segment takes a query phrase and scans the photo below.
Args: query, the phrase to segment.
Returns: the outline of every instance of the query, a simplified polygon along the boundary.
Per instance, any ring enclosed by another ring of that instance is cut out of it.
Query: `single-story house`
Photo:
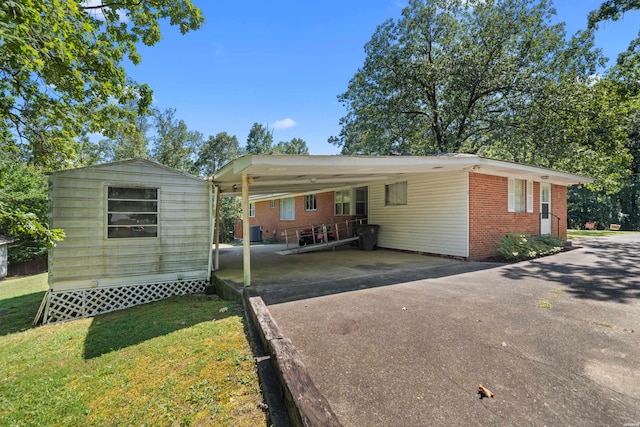
[[[593,182],[590,178],[564,172],[466,154],[447,154],[434,156],[306,156],[252,155],[237,159],[222,168],[213,177],[223,195],[246,195],[243,223],[244,235],[253,226],[262,226],[263,232],[281,240],[283,230],[314,224],[337,222],[338,217],[350,218],[366,212],[367,223],[379,225],[378,247],[457,257],[469,260],[479,260],[493,255],[499,240],[508,233],[515,232],[533,235],[552,235],[565,239],[567,223],[567,185]]]
[[[202,291],[210,279],[213,219],[212,210],[212,185],[210,181],[174,170],[149,160],[135,159],[52,173],[50,177],[50,227],[64,229],[67,237],[49,252],[49,289],[36,319],[45,323],[90,316],[176,295]]]
[[[568,185],[592,182],[590,178],[563,172],[471,155],[452,154],[435,156],[328,156],[249,155],[233,160],[207,179],[192,176],[147,160],[135,159],[53,173],[50,178],[50,221],[52,228],[64,228],[67,238],[49,252],[49,288],[36,319],[47,323],[94,315],[179,294],[202,291],[211,279],[211,272],[218,267],[217,222],[219,197],[243,197],[242,233],[249,236],[251,226],[261,226],[275,238],[281,238],[283,230],[319,223],[335,223],[357,219],[379,226],[378,247],[478,260],[492,255],[497,241],[507,233],[550,234],[566,239]],[[249,239],[243,239],[244,284],[251,285]]]

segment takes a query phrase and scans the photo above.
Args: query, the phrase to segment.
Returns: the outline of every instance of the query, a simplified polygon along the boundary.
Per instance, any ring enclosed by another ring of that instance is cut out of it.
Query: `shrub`
[[[519,261],[531,259],[556,253],[562,250],[562,240],[549,236],[545,236],[533,237],[523,233],[510,233],[503,237],[498,243],[498,247],[496,252],[499,257],[507,261]]]

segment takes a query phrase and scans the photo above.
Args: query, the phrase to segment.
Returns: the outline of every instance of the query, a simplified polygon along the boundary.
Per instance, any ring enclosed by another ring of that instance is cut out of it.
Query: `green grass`
[[[538,300],[538,306],[541,308],[549,309],[553,307],[553,305],[549,302],[544,300],[540,300],[539,302]]]
[[[32,323],[41,302],[47,289],[47,273],[14,279],[7,279],[0,282],[0,336],[9,333],[24,331],[32,327]]]
[[[621,234],[627,234],[640,233],[640,232],[628,231],[599,230],[585,230],[567,229],[567,239],[583,238],[594,237],[600,237]]]
[[[266,425],[266,416],[259,406],[262,401],[254,358],[244,332],[243,319],[236,304],[201,295],[177,297],[87,319],[38,327],[30,326],[46,288],[46,274],[0,281],[0,425],[22,426],[125,425],[181,426],[186,425],[220,425],[249,426]]]

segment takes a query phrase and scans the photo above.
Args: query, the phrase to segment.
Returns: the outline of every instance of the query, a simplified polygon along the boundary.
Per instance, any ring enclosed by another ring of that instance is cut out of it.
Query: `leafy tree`
[[[32,163],[52,168],[67,164],[77,156],[76,137],[93,132],[112,137],[118,128],[118,122],[130,120],[133,115],[144,112],[151,102],[152,93],[148,85],[136,83],[127,78],[122,62],[125,57],[137,65],[141,59],[136,47],[140,43],[151,47],[161,39],[160,21],[167,19],[171,25],[178,26],[182,34],[199,28],[204,20],[202,13],[190,0],[117,1],[44,0],[34,1],[4,0],[0,6],[0,132],[3,136],[3,148],[21,152],[22,156]],[[137,102],[136,111],[122,107],[129,102]]]
[[[290,141],[281,141],[275,146],[273,150],[274,154],[304,155],[308,155],[309,151],[306,142],[300,138],[294,138]]]
[[[78,138],[77,143],[77,159],[75,163],[78,166],[84,166],[133,158],[150,158],[149,150],[150,140],[148,133],[151,129],[150,116],[146,114],[139,114],[131,118],[132,123],[123,123],[114,134],[112,138],[104,138],[96,143],[92,141],[85,135]]]
[[[351,80],[347,91],[338,97],[347,109],[347,115],[341,120],[342,130],[337,142],[345,154],[383,154],[408,151],[414,154],[430,154],[442,152],[474,152],[517,128],[514,117],[527,117],[532,105],[543,100],[550,83],[588,75],[599,56],[592,49],[592,38],[586,32],[567,42],[563,25],[549,23],[554,12],[548,0],[490,0],[486,1],[442,0],[423,1],[411,0],[397,22],[390,20],[380,25],[365,47],[366,57],[364,65]]]
[[[246,152],[250,154],[270,154],[273,149],[272,145],[273,141],[273,134],[265,127],[257,123],[254,123],[249,133],[246,144]]]
[[[603,2],[600,8],[589,13],[588,20],[588,28],[593,29],[597,29],[600,22],[609,20],[616,21],[620,19],[625,12],[640,9],[640,0],[608,0]]]
[[[151,127],[150,118],[148,114],[138,114],[129,126],[121,126],[116,133],[111,141],[101,141],[102,144],[107,146],[108,157],[109,161],[114,161],[135,158],[149,158],[149,149],[150,139],[148,135]]]
[[[210,136],[201,147],[196,165],[200,174],[204,176],[210,176],[227,163],[238,157],[242,154],[238,141],[235,135],[231,136],[225,132],[221,132],[214,136]],[[222,197],[220,203],[219,234],[221,242],[229,242],[233,240],[234,223],[236,218],[241,217],[241,203],[239,198],[235,197]]]
[[[637,98],[634,104],[636,108],[629,120],[629,132],[627,142],[627,147],[632,157],[630,173],[623,181],[622,189],[618,194],[621,216],[620,221],[625,229],[632,230],[640,230],[640,106]]]
[[[38,168],[23,163],[13,156],[9,156],[0,161],[0,235],[10,236],[14,239],[9,252],[9,262],[11,263],[30,260],[46,254],[48,248],[64,237],[62,230],[52,230],[47,227],[48,209],[48,183],[46,175]]]
[[[574,226],[582,227],[586,221],[596,221],[600,227],[605,227],[612,223],[620,223],[625,230],[640,230],[640,213],[638,208],[640,196],[640,100],[634,87],[634,83],[629,84],[627,79],[616,80],[611,77],[621,73],[617,66],[608,73],[606,85],[609,87],[610,101],[609,105],[601,105],[602,111],[600,115],[624,130],[619,150],[625,153],[629,160],[626,164],[608,164],[605,159],[597,157],[591,161],[599,164],[603,173],[611,168],[618,167],[617,176],[614,172],[609,174],[609,185],[586,186],[582,189],[574,189],[569,192],[569,206],[571,218],[575,220]],[[615,116],[608,116],[612,111]],[[601,179],[597,182],[602,183]]]
[[[585,221],[596,221],[600,227],[605,227],[610,223],[620,223],[625,230],[640,230],[640,213],[638,208],[640,199],[640,69],[640,36],[630,41],[628,48],[619,54],[615,65],[604,74],[612,93],[610,105],[600,109],[599,116],[605,116],[615,110],[606,120],[624,127],[624,146],[621,150],[628,154],[630,158],[627,174],[621,173],[618,180],[619,191],[614,192],[599,188],[572,189],[569,193],[569,208],[576,221],[575,226],[583,226]],[[588,28],[597,29],[600,23],[608,20],[617,21],[628,11],[640,9],[640,0],[609,0],[602,3],[601,7],[589,14],[588,21]]]
[[[220,226],[219,234],[220,242],[225,243],[233,241],[234,237],[234,224],[236,219],[241,217],[242,211],[240,197],[222,197],[220,201],[220,209],[219,228]]]
[[[236,135],[230,135],[226,132],[221,132],[214,136],[209,136],[200,149],[196,166],[201,176],[209,176],[219,169],[227,163],[233,160],[241,155],[241,151]]]
[[[626,105],[620,97],[614,84],[606,78],[589,82],[576,80],[572,81],[550,82],[545,90],[519,114],[510,119],[510,124],[499,137],[485,141],[483,145],[479,145],[477,153],[486,156],[574,172],[596,177],[596,182],[590,189],[598,189],[608,194],[612,194],[620,189],[620,180],[627,175],[631,158],[625,145],[626,135],[625,121],[619,119],[627,114]]]
[[[178,120],[175,116],[176,109],[167,109],[163,111],[154,110],[153,118],[156,135],[153,139],[152,157],[161,164],[189,173],[197,173],[196,163],[197,159],[197,155],[203,142],[203,136],[200,132],[188,130],[186,123],[182,120]]]

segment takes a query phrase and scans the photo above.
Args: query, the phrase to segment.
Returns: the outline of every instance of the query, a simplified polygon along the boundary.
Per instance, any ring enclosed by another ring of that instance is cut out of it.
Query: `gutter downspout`
[[[250,239],[249,216],[249,180],[247,174],[243,172],[242,177],[242,202],[243,234],[243,260],[244,288],[251,287],[250,255]]]

